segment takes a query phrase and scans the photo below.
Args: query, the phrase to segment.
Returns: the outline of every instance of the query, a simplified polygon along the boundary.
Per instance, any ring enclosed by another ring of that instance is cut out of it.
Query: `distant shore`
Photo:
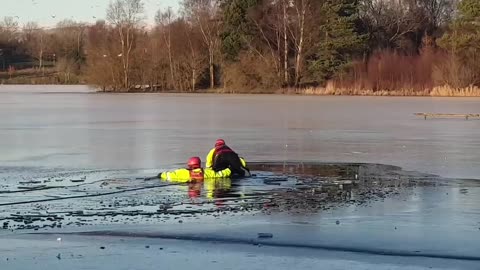
[[[159,90],[143,89],[138,86],[127,91],[118,91],[106,90],[104,91],[100,88],[81,83],[76,83],[67,84],[57,83],[53,78],[41,77],[35,79],[35,83],[30,83],[20,80],[8,81],[0,80],[0,86],[47,86],[51,85],[58,86],[82,86],[91,87],[93,92],[100,93],[171,93],[194,94],[266,94],[289,95],[335,96],[393,96],[416,97],[480,97],[480,87],[455,88],[447,86],[436,87],[422,91],[410,89],[388,90],[357,89],[351,88],[319,87],[298,88],[264,89],[257,89],[241,90],[220,88],[210,89],[200,89],[194,92],[189,92],[173,90]]]

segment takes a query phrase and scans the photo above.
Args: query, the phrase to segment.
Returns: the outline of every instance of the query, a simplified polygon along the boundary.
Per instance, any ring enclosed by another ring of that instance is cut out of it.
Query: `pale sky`
[[[107,7],[112,0],[0,0],[0,19],[6,16],[19,16],[15,18],[22,27],[27,21],[34,21],[43,26],[49,27],[53,26],[58,22],[64,19],[71,19],[80,22],[94,23],[97,19],[105,19]],[[143,0],[145,8],[145,14],[147,18],[147,23],[152,23],[155,15],[159,8],[165,9],[169,6],[177,10],[180,0]]]

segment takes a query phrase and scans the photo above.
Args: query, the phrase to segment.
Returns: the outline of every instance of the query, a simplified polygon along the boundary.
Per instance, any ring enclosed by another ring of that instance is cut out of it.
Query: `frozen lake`
[[[0,192],[0,219],[18,211],[63,211],[85,209],[109,208],[110,203],[137,200],[138,207],[158,207],[164,193],[178,201],[188,201],[186,188],[174,186],[128,193],[120,193],[75,201],[55,199],[65,196],[81,195],[104,190],[99,179],[118,178],[118,182],[109,182],[110,186],[135,189],[144,187],[142,183],[121,179],[147,176],[163,170],[183,166],[188,157],[198,155],[203,159],[218,137],[224,138],[228,144],[249,161],[299,161],[379,163],[399,166],[405,170],[447,176],[439,186],[415,186],[398,195],[363,205],[353,205],[322,211],[301,214],[288,211],[239,217],[227,215],[218,218],[186,219],[181,225],[175,219],[160,225],[134,219],[128,224],[107,224],[73,230],[81,234],[67,235],[71,228],[47,230],[60,235],[32,235],[0,229],[0,269],[29,269],[39,264],[48,269],[79,268],[94,268],[99,261],[109,269],[117,269],[115,262],[120,261],[124,269],[149,269],[148,265],[163,263],[168,267],[185,269],[190,265],[200,263],[212,269],[265,269],[318,268],[318,264],[333,269],[476,269],[480,259],[480,183],[475,180],[453,180],[458,178],[480,179],[480,121],[457,119],[425,119],[413,116],[415,112],[459,113],[480,113],[480,98],[332,97],[263,95],[113,94],[92,93],[85,86],[0,86]],[[49,185],[60,185],[58,189],[8,193],[23,181],[47,181]],[[256,192],[265,186],[253,178],[233,187],[237,193]],[[248,244],[260,232],[270,232],[274,238],[264,240],[260,246]],[[85,177],[87,184],[79,187],[67,180]],[[64,188],[54,179],[63,177],[70,186]],[[24,201],[50,199],[48,205],[41,202],[29,204]],[[288,180],[285,189],[295,188],[296,182]],[[128,204],[121,211],[137,210]],[[104,253],[99,253],[98,246],[108,246]],[[60,251],[63,255],[61,265],[56,257]],[[191,254],[187,260],[179,254]],[[58,237],[69,240],[54,242]],[[133,263],[146,259],[145,264]],[[83,235],[88,230],[92,235]]]
[[[446,177],[480,178],[480,120],[446,119],[424,120],[412,114],[416,112],[465,113],[480,113],[480,99],[468,98],[344,97],[288,96],[266,95],[191,95],[169,94],[87,94],[88,88],[81,86],[1,86],[0,91],[0,162],[5,166],[39,166],[52,168],[91,169],[135,169],[142,168],[159,169],[184,163],[189,156],[200,155],[203,159],[217,137],[221,137],[249,161],[270,160],[281,161],[290,160],[362,162],[382,163],[401,166],[405,169],[437,174]]]

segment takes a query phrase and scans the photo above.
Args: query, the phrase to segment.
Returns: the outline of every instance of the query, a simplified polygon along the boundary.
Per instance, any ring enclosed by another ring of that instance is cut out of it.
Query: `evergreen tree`
[[[326,0],[320,7],[320,12],[319,16],[321,21],[319,28],[319,33],[316,34],[317,42],[312,54],[307,57],[307,65],[312,80],[318,82],[323,82],[327,79],[332,78],[335,74],[344,70],[355,56],[362,52],[365,47],[366,41],[366,37],[359,34],[354,25],[358,19],[357,1],[353,0]]]
[[[249,9],[257,5],[260,0],[223,0],[221,4],[222,15],[223,17],[221,37],[222,44],[221,45],[221,50],[226,60],[231,61],[236,60],[240,52],[245,46],[245,40],[252,39],[251,35],[253,27],[247,16]]]
[[[464,0],[459,3],[458,10],[458,17],[451,23],[450,29],[439,41],[440,46],[456,54],[467,57],[471,54],[476,54],[480,53],[480,1],[476,0]]]
[[[449,31],[438,41],[438,44],[449,52],[452,59],[452,65],[458,66],[457,86],[464,86],[470,84],[480,85],[480,0],[462,0],[458,6],[458,17],[451,23]]]

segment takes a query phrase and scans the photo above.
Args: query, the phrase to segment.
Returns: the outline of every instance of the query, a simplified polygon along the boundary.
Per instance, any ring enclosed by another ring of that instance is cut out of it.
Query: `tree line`
[[[179,10],[165,9],[157,11],[154,26],[147,25],[142,0],[115,0],[107,7],[106,20],[98,21],[94,25],[65,20],[52,29],[45,29],[32,22],[20,27],[14,18],[6,17],[0,24],[0,70],[11,75],[27,67],[38,73],[55,75],[59,83],[87,83],[108,91],[172,91],[193,92],[208,89],[221,89],[225,91],[261,91],[273,89],[325,86],[379,90],[413,89],[421,91],[445,85],[457,88],[480,85],[480,1],[476,0],[182,0]]]

